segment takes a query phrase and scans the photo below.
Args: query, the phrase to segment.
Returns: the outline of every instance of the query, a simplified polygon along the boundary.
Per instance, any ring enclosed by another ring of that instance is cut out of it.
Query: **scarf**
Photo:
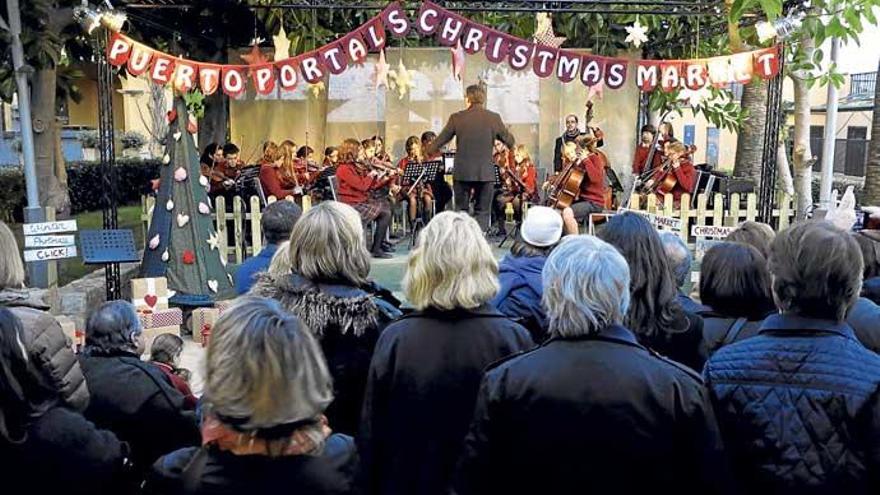
[[[581,132],[579,128],[573,131],[569,131],[566,129],[564,136],[572,140],[576,139],[577,137],[581,135]]]
[[[274,457],[316,454],[321,446],[307,435],[307,430],[314,429],[319,431],[322,439],[328,438],[332,432],[328,425],[327,418],[321,414],[318,424],[311,424],[298,428],[291,433],[285,445],[284,439],[267,439],[258,437],[256,431],[246,433],[233,430],[222,423],[214,416],[209,414],[204,418],[201,430],[203,446],[213,445],[223,451],[229,452],[235,455],[261,455]]]

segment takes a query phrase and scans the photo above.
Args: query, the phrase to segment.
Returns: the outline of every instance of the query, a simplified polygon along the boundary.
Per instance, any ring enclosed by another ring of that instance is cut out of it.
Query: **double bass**
[[[554,176],[550,181],[550,186],[548,189],[548,197],[545,203],[547,206],[561,210],[571,206],[579,197],[582,184],[586,176],[585,170],[576,166],[585,158],[579,153],[576,158],[569,163],[562,171]],[[588,127],[593,117],[593,102],[589,100],[586,104],[585,122]]]

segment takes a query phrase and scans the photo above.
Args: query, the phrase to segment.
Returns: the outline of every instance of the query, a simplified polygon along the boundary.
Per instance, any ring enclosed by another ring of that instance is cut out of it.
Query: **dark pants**
[[[468,191],[473,190],[473,199],[475,204],[474,215],[481,228],[485,233],[489,228],[490,218],[494,189],[494,181],[455,181],[453,186],[456,210],[467,211],[469,207],[469,201],[471,197]]]
[[[445,180],[441,179],[442,180],[436,180],[430,184],[434,195],[435,207],[436,212],[439,213],[445,210],[447,205],[452,198],[452,190],[449,185]]]
[[[375,219],[376,227],[371,248],[371,252],[374,254],[382,252],[382,243],[384,242],[391,223],[392,216],[390,211],[383,210]]]
[[[574,215],[578,222],[581,223],[591,214],[596,213],[600,213],[604,210],[602,206],[588,201],[582,201],[572,204],[571,208]]]

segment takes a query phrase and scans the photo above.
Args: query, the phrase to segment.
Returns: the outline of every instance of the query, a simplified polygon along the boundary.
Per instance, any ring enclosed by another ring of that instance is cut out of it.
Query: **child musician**
[[[675,207],[680,207],[681,196],[686,193],[693,193],[697,178],[697,172],[691,160],[688,147],[679,141],[667,141],[664,145],[664,166],[657,169],[653,177],[646,183],[646,187],[654,191],[660,202],[664,199],[665,194],[672,194]]]
[[[339,164],[336,171],[338,182],[338,191],[337,196],[340,201],[350,205],[358,211],[363,222],[376,221],[377,225],[371,248],[371,254],[376,258],[392,258],[391,254],[383,250],[382,245],[391,223],[391,207],[387,197],[376,196],[375,193],[387,187],[396,174],[392,173],[388,174],[374,167],[371,163],[373,158],[364,153],[359,142],[355,139],[346,139],[339,148]]]
[[[402,187],[407,193],[409,216],[411,224],[415,222],[417,214],[418,206],[417,202],[420,195],[423,202],[425,215],[431,210],[433,195],[430,183],[434,177],[422,177],[417,186],[412,188],[413,184],[406,184]],[[410,136],[405,143],[406,156],[402,158],[398,163],[398,170],[400,170],[401,175],[405,172],[408,165],[414,163],[423,163],[421,141],[419,136]]]
[[[293,188],[289,187],[285,187],[284,183],[282,170],[284,158],[280,149],[273,141],[267,141],[263,147],[263,155],[260,162],[260,172],[259,176],[261,185],[266,196],[274,196],[278,201],[294,194]]]
[[[595,137],[589,136],[578,141],[566,143],[563,153],[564,169],[574,161],[574,167],[578,168],[584,172],[584,177],[580,187],[579,194],[571,206],[574,217],[579,223],[584,221],[589,214],[602,212],[605,208],[608,196],[609,189],[606,183],[605,169],[607,165],[607,159],[604,154],[597,150]]]
[[[514,217],[518,222],[522,216],[522,203],[528,201],[535,201],[537,197],[537,170],[531,159],[527,149],[523,144],[515,146],[511,155],[512,159],[505,165],[499,167],[502,183],[502,190],[496,197],[496,213],[499,219],[503,217],[508,203],[512,204],[514,212]]]

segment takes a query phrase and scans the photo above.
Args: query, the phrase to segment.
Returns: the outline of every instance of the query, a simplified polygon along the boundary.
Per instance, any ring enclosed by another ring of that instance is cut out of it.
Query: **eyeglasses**
[[[575,120],[566,120],[566,123],[569,124],[575,124],[578,122]]]

